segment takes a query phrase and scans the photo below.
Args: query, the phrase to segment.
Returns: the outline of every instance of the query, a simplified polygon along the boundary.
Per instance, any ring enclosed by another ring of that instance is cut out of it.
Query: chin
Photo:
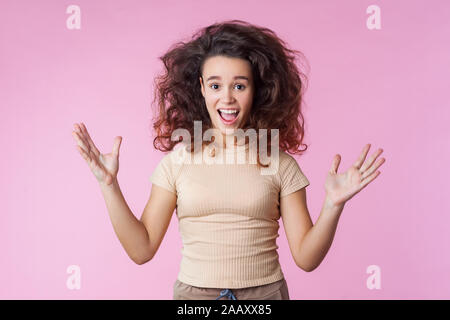
[[[225,135],[231,135],[235,133],[235,132],[238,128],[238,126],[236,125],[232,127],[225,127],[221,126],[220,129],[221,133]]]

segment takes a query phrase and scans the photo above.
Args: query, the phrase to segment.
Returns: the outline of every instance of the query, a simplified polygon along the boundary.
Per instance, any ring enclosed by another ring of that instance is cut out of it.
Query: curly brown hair
[[[279,149],[294,154],[301,154],[307,149],[307,145],[302,143],[304,135],[304,118],[301,110],[307,77],[296,66],[296,54],[304,58],[300,51],[289,49],[284,41],[279,38],[272,30],[235,19],[213,24],[197,31],[188,42],[179,42],[173,45],[166,54],[160,57],[165,67],[165,72],[155,78],[155,91],[153,103],[158,102],[156,117],[153,118],[153,127],[157,133],[152,143],[156,149],[165,152],[170,151],[183,140],[172,141],[172,133],[177,129],[187,129],[191,136],[191,153],[193,148],[194,121],[201,121],[203,132],[213,127],[198,80],[202,73],[204,63],[207,58],[215,56],[222,56],[245,59],[250,62],[255,85],[255,91],[249,119],[242,129],[267,129],[267,149],[270,154],[270,129],[279,129]],[[261,165],[258,154],[258,165]],[[299,150],[299,146],[306,146]]]

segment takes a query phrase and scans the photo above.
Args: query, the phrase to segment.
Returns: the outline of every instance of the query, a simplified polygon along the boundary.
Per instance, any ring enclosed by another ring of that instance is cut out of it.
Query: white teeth
[[[230,114],[236,113],[239,111],[237,110],[231,110],[219,109],[220,112]]]

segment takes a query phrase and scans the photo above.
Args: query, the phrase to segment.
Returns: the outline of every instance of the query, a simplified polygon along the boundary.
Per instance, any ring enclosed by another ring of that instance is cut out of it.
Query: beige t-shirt
[[[182,258],[177,280],[193,286],[209,288],[242,288],[268,284],[284,278],[279,261],[277,241],[280,214],[279,207],[280,198],[307,186],[309,182],[296,161],[291,155],[279,149],[278,168],[273,174],[262,174],[256,163],[250,163],[247,157],[245,163],[235,161],[231,164],[225,162],[208,164],[204,161],[197,164],[184,148],[176,148],[163,156],[150,177],[150,182],[177,194],[177,205],[176,210],[179,223],[179,230],[182,240]],[[218,148],[215,156],[209,159],[220,159],[220,155],[233,156],[240,154],[248,155],[248,148]]]

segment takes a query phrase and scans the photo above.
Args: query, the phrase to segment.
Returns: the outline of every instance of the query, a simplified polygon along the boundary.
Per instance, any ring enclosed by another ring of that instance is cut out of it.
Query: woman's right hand
[[[119,136],[115,138],[112,152],[107,154],[101,154],[94,144],[86,129],[85,125],[76,123],[74,126],[74,130],[72,134],[76,141],[78,150],[89,166],[91,170],[100,184],[109,185],[113,183],[117,179],[117,175],[119,167],[119,151],[122,139],[123,138]]]

